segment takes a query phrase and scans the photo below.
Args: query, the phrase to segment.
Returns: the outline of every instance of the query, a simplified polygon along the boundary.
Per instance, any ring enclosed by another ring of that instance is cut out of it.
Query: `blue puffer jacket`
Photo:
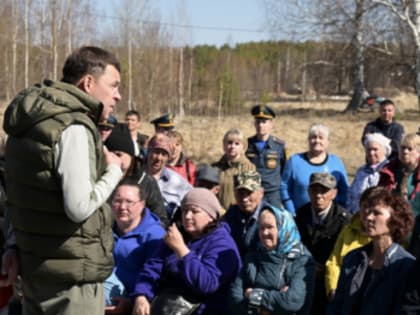
[[[315,279],[315,274],[316,264],[308,250],[302,244],[298,244],[295,248],[285,255],[279,254],[273,251],[268,251],[261,248],[248,254],[245,259],[243,267],[240,274],[231,286],[231,306],[232,314],[242,315],[243,314],[252,314],[252,310],[249,306],[249,299],[244,296],[244,292],[247,288],[262,289],[261,308],[273,315],[288,314],[309,314],[312,301]],[[281,291],[285,286],[289,287],[285,292]]]
[[[383,268],[375,272],[373,277],[371,283],[367,285],[365,291],[361,292],[362,285],[368,265],[368,254],[372,249],[372,242],[362,247],[354,250],[345,256],[335,296],[328,308],[327,315],[348,315],[353,314],[356,303],[360,308],[359,314],[363,315],[380,314],[394,314],[398,309],[401,296],[402,290],[407,279],[408,273],[414,264],[415,260],[413,256],[403,249],[400,245],[394,243],[385,251],[385,259]]]
[[[230,313],[227,311],[229,286],[238,274],[241,266],[241,260],[235,243],[226,228],[226,223],[222,222],[218,227],[201,238],[187,243],[190,252],[181,259],[177,258],[173,251],[165,245],[160,248],[158,253],[146,262],[136,281],[134,296],[144,295],[150,302],[161,289],[170,289],[201,302],[201,306],[194,314],[222,315]]]

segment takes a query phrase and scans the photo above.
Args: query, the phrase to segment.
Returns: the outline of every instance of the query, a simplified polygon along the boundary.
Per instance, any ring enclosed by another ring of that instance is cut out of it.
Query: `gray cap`
[[[335,189],[337,184],[336,178],[331,174],[329,173],[312,173],[310,177],[310,182],[309,186],[311,186],[315,184],[318,184],[330,189]]]
[[[220,182],[219,173],[220,175],[219,169],[209,166],[211,165],[205,164],[200,167],[197,173],[196,180],[205,181],[210,182],[215,184],[219,184]]]

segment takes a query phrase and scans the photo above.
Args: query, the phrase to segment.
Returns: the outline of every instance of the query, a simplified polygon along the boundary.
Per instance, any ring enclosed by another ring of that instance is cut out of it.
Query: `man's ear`
[[[82,77],[76,85],[87,94],[90,94],[95,82],[95,78],[90,74],[86,74],[86,75]]]

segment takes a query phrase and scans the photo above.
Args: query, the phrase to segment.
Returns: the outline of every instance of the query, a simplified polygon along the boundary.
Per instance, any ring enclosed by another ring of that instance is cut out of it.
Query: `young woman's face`
[[[241,140],[240,140],[236,137],[228,137],[224,142],[224,151],[226,155],[229,160],[233,160],[239,157],[242,153],[244,148]]]
[[[378,204],[373,206],[369,206],[362,204],[361,207],[361,213],[362,211],[361,217],[366,233],[369,237],[374,238],[382,236],[389,235],[390,231],[388,226],[388,222],[390,218],[392,213],[392,209],[388,206],[382,204]]]
[[[198,237],[202,235],[204,230],[213,220],[208,213],[203,210],[199,207],[195,206],[187,206],[182,209],[182,223],[184,230],[194,238]]]
[[[259,220],[259,237],[262,244],[267,250],[272,250],[276,248],[278,244],[278,229],[276,219],[273,213],[266,210],[260,215]]]

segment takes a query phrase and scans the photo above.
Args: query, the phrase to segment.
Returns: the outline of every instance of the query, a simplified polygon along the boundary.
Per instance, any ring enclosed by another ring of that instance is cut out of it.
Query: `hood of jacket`
[[[103,106],[100,102],[87,94],[74,85],[58,81],[45,80],[42,84],[37,84],[20,92],[11,103],[8,107],[5,113],[3,127],[7,134],[14,136],[20,136],[37,124],[47,119],[63,114],[77,112],[87,114],[96,124],[99,120],[102,112]]]

